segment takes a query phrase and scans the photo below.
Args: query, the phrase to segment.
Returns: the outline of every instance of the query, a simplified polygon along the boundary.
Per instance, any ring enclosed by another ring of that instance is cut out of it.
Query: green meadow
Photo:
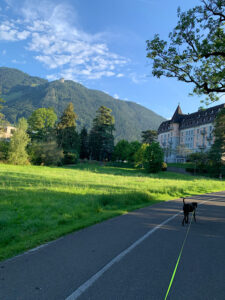
[[[0,164],[0,260],[6,259],[24,251],[46,242],[57,238],[65,234],[118,215],[124,214],[128,211],[153,204],[162,201],[192,195],[225,190],[225,182],[218,180],[166,172],[162,172],[158,174],[147,174],[143,170],[86,164],[80,164],[70,167],[16,166]]]

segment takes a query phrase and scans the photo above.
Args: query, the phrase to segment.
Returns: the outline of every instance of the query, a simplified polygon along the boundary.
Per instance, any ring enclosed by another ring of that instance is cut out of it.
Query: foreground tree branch
[[[207,95],[206,101],[214,101],[218,100],[222,93],[225,93],[225,35],[224,31],[225,13],[225,0],[202,0],[202,5],[194,7],[186,12],[182,12],[178,7],[178,21],[177,25],[169,35],[169,41],[160,40],[160,36],[156,34],[153,40],[147,40],[147,55],[153,62],[152,74],[159,78],[163,76],[176,78],[180,81],[194,84],[193,93],[200,95]]]

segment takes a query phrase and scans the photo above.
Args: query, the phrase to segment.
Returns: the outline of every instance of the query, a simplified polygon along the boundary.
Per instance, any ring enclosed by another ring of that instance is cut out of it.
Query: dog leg
[[[194,211],[193,215],[195,222],[196,223],[195,210]]]
[[[189,222],[189,214],[187,214],[186,217],[186,224],[190,223]]]
[[[185,216],[185,214],[183,218],[182,224],[184,227]]]

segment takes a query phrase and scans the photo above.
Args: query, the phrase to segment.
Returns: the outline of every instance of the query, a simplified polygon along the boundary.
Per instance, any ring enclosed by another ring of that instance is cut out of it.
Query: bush
[[[146,144],[142,144],[140,148],[136,151],[135,156],[134,154],[135,167],[143,167],[145,165],[146,159],[146,155],[145,155],[147,147],[150,145]]]
[[[5,162],[6,162],[8,158],[9,146],[9,141],[7,140],[0,140],[0,161]]]
[[[164,161],[162,164],[162,171],[166,171],[167,169],[167,165]]]
[[[28,125],[26,120],[25,118],[21,118],[18,122],[17,129],[13,134],[10,141],[9,146],[8,157],[8,161],[10,164],[19,165],[25,165],[29,164],[28,156],[27,151],[27,146],[30,140],[30,139],[27,133],[27,129]]]
[[[77,152],[64,152],[63,164],[76,164],[78,161],[78,156],[79,156]]]
[[[154,142],[146,148],[145,155],[145,159],[144,166],[146,170],[150,173],[156,173],[160,171],[161,171],[162,167],[163,159],[164,156],[163,151],[158,142]]]
[[[63,153],[62,149],[59,148],[55,140],[47,142],[33,142],[29,147],[29,156],[31,160],[32,163],[38,165],[60,165],[62,161],[63,157]]]

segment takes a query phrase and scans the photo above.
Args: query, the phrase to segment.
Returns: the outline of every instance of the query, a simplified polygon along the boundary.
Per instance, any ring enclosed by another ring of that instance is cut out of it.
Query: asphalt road
[[[52,300],[75,299],[84,300],[88,299],[101,300],[139,299],[156,300],[164,299],[186,232],[187,226],[181,227],[182,215],[177,215],[182,208],[182,200],[175,200],[154,205],[104,222],[66,236],[58,240],[14,258],[0,263],[0,300],[7,300]],[[192,223],[184,248],[180,262],[168,299],[173,300],[225,300],[225,192],[221,192],[192,197],[200,203],[197,210],[197,223]],[[156,227],[163,223],[160,227]]]

